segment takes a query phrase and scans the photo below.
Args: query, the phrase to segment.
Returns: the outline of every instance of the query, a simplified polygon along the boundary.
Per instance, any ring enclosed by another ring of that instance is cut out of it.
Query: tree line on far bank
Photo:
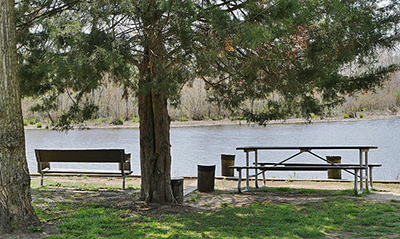
[[[378,87],[373,91],[363,92],[350,96],[346,96],[345,102],[331,110],[323,113],[322,117],[364,117],[368,114],[396,114],[400,109],[400,72],[396,72],[391,75],[388,81],[384,83],[382,87]],[[243,117],[237,112],[232,111],[220,104],[215,99],[219,95],[208,92],[204,82],[200,80],[196,80],[185,85],[181,91],[181,95],[180,104],[176,106],[169,105],[169,113],[172,121],[205,120],[218,120],[222,119],[237,120],[243,120]],[[124,89],[112,83],[105,79],[105,83],[100,88],[93,91],[86,96],[98,105],[98,109],[93,114],[90,121],[94,121],[97,124],[109,124],[120,125],[126,122],[139,122],[137,100],[132,93],[124,97]],[[25,125],[37,125],[37,127],[49,127],[53,120],[57,120],[63,112],[67,110],[71,103],[68,94],[61,94],[57,100],[57,110],[53,110],[45,112],[38,112],[32,110],[41,99],[36,99],[29,97],[22,99],[22,106]],[[246,101],[246,107],[254,111],[262,111],[264,103],[262,100]],[[391,57],[393,61],[400,58],[400,54]]]

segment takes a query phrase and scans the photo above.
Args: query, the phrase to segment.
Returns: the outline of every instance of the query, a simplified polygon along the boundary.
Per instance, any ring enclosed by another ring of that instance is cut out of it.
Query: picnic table
[[[332,169],[341,169],[353,175],[354,177],[354,186],[355,194],[362,193],[364,187],[363,183],[365,179],[366,190],[373,189],[372,168],[383,166],[380,164],[369,164],[368,154],[369,150],[379,148],[376,146],[246,146],[244,147],[237,147],[236,150],[240,150],[246,153],[246,166],[230,166],[239,172],[238,189],[239,192],[249,190],[249,184],[250,178],[255,177],[255,185],[258,189],[258,175],[263,174],[264,184],[266,183],[265,176],[265,171],[322,171]],[[358,163],[350,164],[340,164],[334,163],[314,152],[317,150],[358,150],[359,154]],[[269,150],[283,150],[296,151],[294,154],[278,162],[259,162],[259,151],[267,151]],[[324,164],[296,163],[286,163],[290,160],[304,153],[307,153],[325,162]],[[246,189],[241,191],[242,170],[245,170],[246,174]],[[254,153],[253,159],[253,163],[251,163],[251,153]],[[250,170],[254,170],[254,174],[250,174]],[[358,189],[358,183],[359,185],[359,192]]]

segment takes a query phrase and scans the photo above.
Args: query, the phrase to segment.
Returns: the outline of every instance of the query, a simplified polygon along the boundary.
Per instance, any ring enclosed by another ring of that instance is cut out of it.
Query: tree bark
[[[25,143],[21,105],[19,81],[17,73],[18,67],[16,47],[16,34],[14,8],[14,0],[2,0],[0,3],[0,234],[11,232],[17,230],[23,230],[33,225],[39,225],[39,220],[35,213],[31,204],[30,180],[25,152]]]
[[[141,198],[147,202],[160,203],[172,203],[173,199],[171,184],[171,177],[170,172],[171,168],[170,139],[170,122],[167,107],[167,101],[162,91],[155,92],[151,91],[150,93],[139,96],[140,137],[141,176]]]
[[[162,77],[165,73],[164,71],[166,63],[165,57],[167,53],[164,44],[162,29],[159,25],[161,17],[158,10],[153,8],[158,6],[152,4],[148,4],[152,6],[143,16],[143,21],[146,26],[143,33],[144,37],[144,51],[143,58],[139,67],[140,72],[138,101],[139,107],[140,129],[140,150],[141,172],[141,199],[148,202],[164,204],[173,202],[173,194],[171,184],[170,119],[168,114],[167,103],[168,95]]]

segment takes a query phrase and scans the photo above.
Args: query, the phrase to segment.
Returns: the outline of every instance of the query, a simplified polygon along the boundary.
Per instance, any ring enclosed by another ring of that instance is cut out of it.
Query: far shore
[[[328,117],[318,117],[308,120],[301,118],[293,118],[282,120],[274,120],[267,123],[271,125],[280,124],[296,124],[315,123],[338,122],[346,122],[370,120],[380,120],[389,119],[400,118],[400,113],[387,112],[389,113],[363,113],[361,118],[359,113],[356,117],[352,117],[346,118],[342,116]],[[206,127],[213,126],[236,125],[259,125],[256,123],[248,122],[245,120],[236,120],[224,119],[214,120],[208,119],[210,120],[199,120],[175,121],[171,121],[171,128],[180,127]],[[109,129],[128,129],[130,128],[135,129],[139,128],[139,122],[128,121],[124,121],[122,125],[114,125],[110,123],[104,122],[100,123],[95,121],[88,121],[83,125],[87,128],[92,129],[98,128]],[[46,129],[46,126],[44,125],[40,128],[37,127],[37,125],[30,125],[30,124],[24,127],[26,129]]]

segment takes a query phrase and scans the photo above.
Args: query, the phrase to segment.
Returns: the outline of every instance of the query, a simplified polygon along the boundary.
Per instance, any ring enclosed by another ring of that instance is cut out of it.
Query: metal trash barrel
[[[198,165],[198,173],[197,184],[197,188],[199,192],[209,192],[214,191],[214,187],[215,181],[214,183],[215,177],[215,165]]]
[[[171,178],[171,185],[174,199],[177,204],[183,204],[183,190],[184,178],[181,177]]]
[[[341,169],[328,169],[327,174],[328,172],[328,179],[342,179],[341,174]],[[341,156],[326,156],[326,159],[331,162],[336,164],[340,164],[341,162]]]
[[[229,166],[234,166],[235,156],[236,155],[225,154],[221,154],[221,176],[228,176],[233,177],[234,175],[234,169],[229,168]]]

